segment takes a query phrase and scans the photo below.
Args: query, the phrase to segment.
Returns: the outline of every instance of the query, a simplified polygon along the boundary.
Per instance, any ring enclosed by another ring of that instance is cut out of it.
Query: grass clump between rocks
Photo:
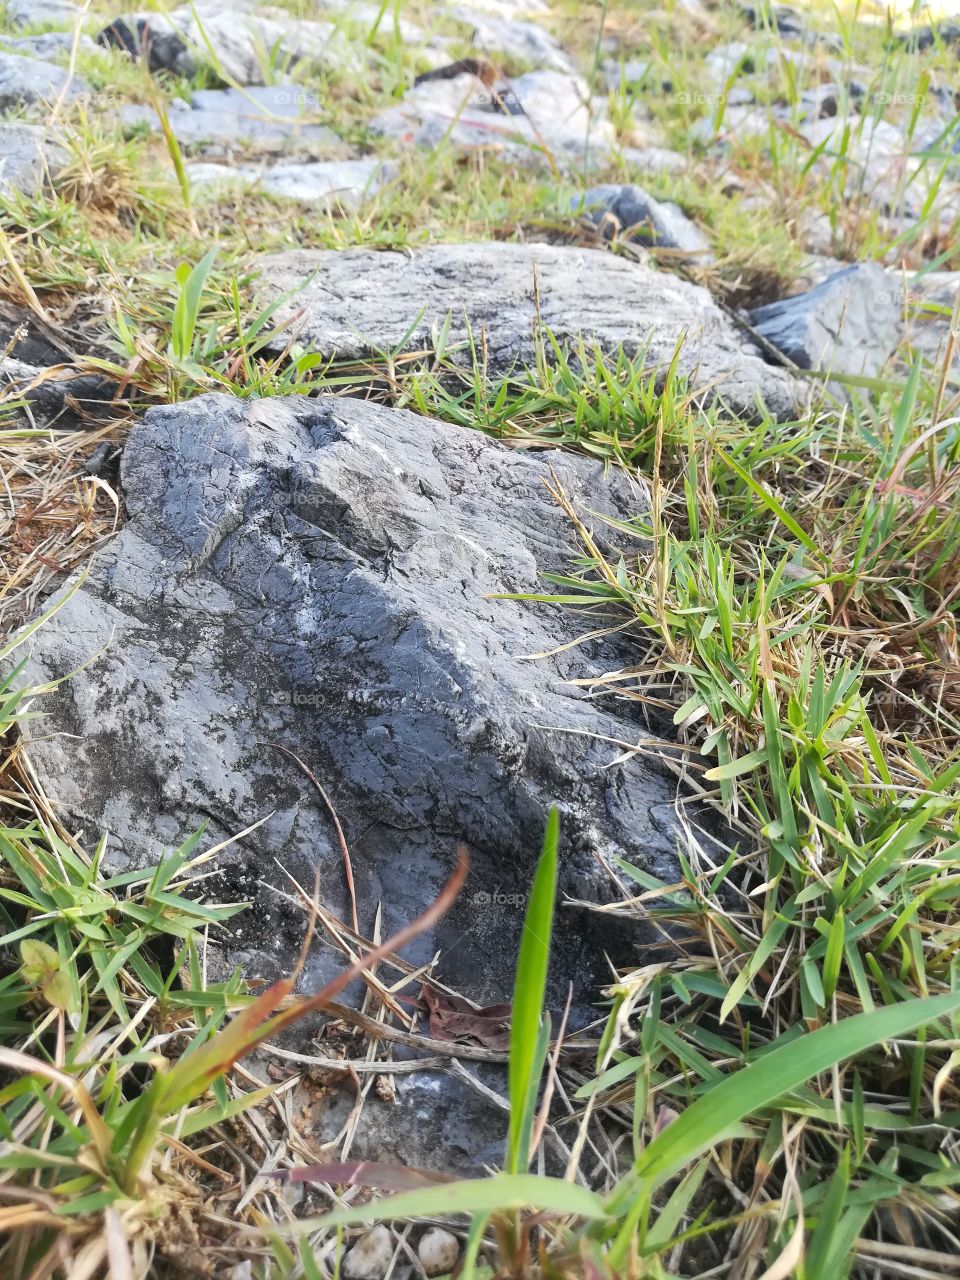
[[[640,969],[613,976],[597,1041],[570,1041],[543,1016],[543,973],[553,919],[557,824],[551,819],[528,910],[512,1019],[504,1172],[466,1183],[315,1160],[291,1117],[292,1077],[268,1087],[244,1070],[243,1056],[301,1012],[287,986],[253,997],[238,974],[212,982],[205,971],[205,937],[242,908],[206,900],[215,855],[193,837],[155,869],[107,877],[58,824],[14,742],[17,718],[43,709],[9,674],[0,690],[0,726],[8,740],[2,861],[0,1269],[12,1276],[189,1274],[248,1263],[256,1277],[335,1275],[355,1224],[442,1220],[460,1233],[463,1275],[805,1276],[954,1274],[956,1252],[957,854],[960,838],[960,664],[956,635],[960,525],[957,417],[949,345],[941,368],[902,358],[867,397],[828,402],[800,423],[740,422],[699,406],[679,379],[656,380],[638,359],[550,350],[527,376],[490,384],[478,334],[472,374],[449,361],[441,331],[431,353],[386,352],[365,362],[332,363],[305,352],[264,353],[275,309],[250,307],[249,254],[292,244],[402,246],[434,237],[584,235],[554,183],[479,160],[399,158],[400,177],[359,213],[311,216],[257,197],[194,200],[175,141],[119,136],[79,107],[61,107],[74,146],[54,193],[3,199],[2,251],[46,318],[74,313],[87,367],[117,376],[135,407],[220,386],[245,397],[324,389],[366,395],[492,434],[512,446],[580,449],[649,477],[652,514],[621,531],[636,537],[636,553],[611,564],[561,490],[579,546],[578,561],[536,599],[581,612],[587,629],[624,628],[637,639],[637,668],[611,672],[591,693],[638,701],[676,724],[681,791],[713,808],[740,838],[729,848],[689,815],[682,879],[668,885],[621,861],[622,900],[605,911],[660,924],[663,950]],[[697,98],[704,22],[720,35],[743,35],[742,16],[722,7],[699,19],[673,7],[642,49],[674,87],[649,110],[705,168],[652,180],[654,195],[679,200],[716,234],[717,262],[690,270],[736,302],[787,288],[802,262],[800,212],[822,214],[840,255],[906,261],[921,271],[956,265],[953,235],[931,212],[951,160],[936,151],[891,200],[936,171],[912,225],[893,226],[849,179],[857,130],[814,147],[789,122],[737,139],[716,167],[689,131],[698,119],[723,132],[727,103]],[[73,566],[113,525],[115,495],[69,469],[78,444],[13,425],[0,436],[17,511],[10,528],[54,531],[23,554],[11,533],[4,596],[32,606],[45,576]],[[322,101],[338,103],[361,140],[370,110],[403,93],[412,58],[382,9],[368,36],[382,61],[363,85],[332,69],[312,85]],[[841,24],[842,51],[877,68],[867,97],[914,91],[948,62],[943,48],[922,65],[884,32]],[[133,98],[150,83],[115,52],[81,58],[81,70]],[[312,1213],[291,1212],[277,1168],[313,1167]],[[764,92],[794,108],[804,87],[782,55]],[[548,1128],[561,1135],[569,1164],[547,1177],[541,1153]],[[588,15],[631,38],[637,15],[605,5]],[[627,132],[635,103],[623,80],[613,116]],[[558,7],[556,27],[571,38],[583,15]],[[410,1263],[414,1238],[400,1225],[394,1256]],[[904,121],[904,155],[913,151],[919,115]],[[766,29],[758,48],[783,51],[779,33]],[[777,234],[756,241],[775,207]],[[368,972],[377,953],[370,941],[359,948]],[[95,438],[117,439],[119,416]],[[751,209],[751,184],[770,200]]]

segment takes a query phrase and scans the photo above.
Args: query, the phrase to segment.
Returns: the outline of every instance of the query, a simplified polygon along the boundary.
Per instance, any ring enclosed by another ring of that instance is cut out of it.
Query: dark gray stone
[[[75,74],[71,77],[67,69],[42,60],[18,54],[0,52],[0,110],[60,99],[72,101],[88,93],[89,87],[81,76]]]
[[[606,544],[604,515],[628,518],[647,509],[644,488],[582,457],[513,451],[473,432],[352,399],[291,397],[257,402],[212,395],[149,412],[125,445],[121,474],[130,523],[91,561],[87,581],[28,642],[30,658],[22,680],[30,684],[77,672],[36,707],[44,715],[26,726],[31,761],[69,828],[92,844],[107,831],[109,867],[152,862],[206,820],[208,845],[264,818],[265,824],[219,857],[226,877],[205,887],[220,898],[254,894],[257,908],[239,917],[225,959],[267,976],[291,967],[305,918],[262,884],[290,888],[274,859],[310,886],[319,863],[323,902],[346,919],[342,855],[327,812],[311,784],[273,743],[298,753],[329,791],[350,845],[362,929],[371,930],[377,902],[383,902],[385,934],[421,912],[452,870],[458,841],[470,847],[473,867],[465,892],[448,917],[404,953],[416,964],[442,949],[440,972],[478,1000],[509,997],[524,905],[550,805],[562,810],[561,896],[603,901],[611,892],[603,860],[622,856],[668,879],[675,873],[674,778],[649,752],[611,768],[624,743],[651,736],[635,703],[597,702],[572,682],[636,660],[632,644],[569,645],[611,616],[498,598],[543,590],[542,572],[568,570],[575,551],[570,525],[545,487],[553,477]],[[641,934],[618,937],[603,918],[560,907],[555,960],[559,991],[571,979],[582,1003],[609,977],[599,949],[630,953]],[[340,967],[325,951],[308,977]]]
[[[76,357],[55,332],[40,324],[29,310],[0,301],[0,389],[4,391],[5,407],[9,409],[15,400],[21,403],[16,413],[22,425],[67,430],[82,428],[89,418],[103,418],[117,390],[114,383],[98,374],[83,371],[75,366]]]
[[[60,430],[75,430],[90,425],[89,419],[101,419],[110,414],[109,406],[117,389],[114,383],[98,374],[80,373],[68,367],[51,373],[53,363],[36,365],[13,357],[4,357],[0,351],[0,387],[4,391],[8,409],[14,399],[23,401],[19,413],[24,425]]]
[[[146,59],[151,74],[165,71],[178,76],[191,76],[197,69],[196,60],[182,36],[168,25],[152,23],[148,17],[131,16],[114,20],[101,30],[97,37],[97,43],[105,47],[121,49],[137,62]]]
[[[606,214],[612,214],[628,238],[656,247],[677,250],[701,263],[712,261],[709,243],[701,231],[675,204],[656,200],[635,184],[603,184],[573,198],[573,209],[600,225]]]
[[[70,353],[56,345],[53,340],[44,333],[31,312],[0,300],[0,353],[32,366],[54,365],[70,359]]]
[[[862,263],[833,274],[812,290],[750,311],[750,325],[801,368],[854,375],[876,376],[903,337],[903,293],[901,283],[876,263]]]
[[[535,283],[539,284],[539,319],[563,347],[576,351],[581,339],[611,355],[622,349],[630,355],[644,354],[650,370],[666,370],[683,335],[678,370],[709,399],[720,399],[734,411],[755,417],[759,397],[778,418],[792,418],[806,400],[806,389],[782,369],[770,366],[705,291],[667,272],[657,272],[604,251],[545,245],[479,244],[429,246],[412,252],[294,250],[259,259],[264,302],[290,294],[274,318],[287,326],[272,344],[282,352],[294,335],[304,347],[330,357],[359,358],[405,345],[412,351],[429,347],[432,335],[449,319],[449,344],[460,344],[459,359],[468,362],[467,334],[484,335],[489,372],[496,374],[535,364],[537,356]]]

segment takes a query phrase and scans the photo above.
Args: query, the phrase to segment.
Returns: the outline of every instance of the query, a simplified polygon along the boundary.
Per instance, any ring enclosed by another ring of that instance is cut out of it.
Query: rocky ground
[[[715,893],[738,957],[764,952],[743,922],[782,872],[722,883],[747,850],[777,858],[792,829],[775,805],[745,799],[733,781],[767,759],[772,725],[745,685],[781,680],[804,699],[820,678],[790,646],[807,625],[840,638],[827,669],[875,661],[896,702],[911,786],[929,766],[925,709],[955,710],[954,410],[960,207],[956,27],[845,11],[703,3],[582,5],[561,1],[197,3],[136,13],[64,0],[9,0],[0,7],[0,442],[5,490],[0,620],[35,719],[9,703],[8,811],[29,834],[119,893],[201,827],[211,861],[183,861],[192,896],[254,905],[209,926],[177,978],[195,1022],[156,1024],[160,1046],[215,1016],[239,1006],[243,989],[294,973],[307,993],[431,905],[465,843],[472,857],[468,884],[448,914],[367,979],[348,1010],[254,1055],[230,1088],[275,1084],[274,1106],[219,1135],[212,1190],[191,1170],[192,1208],[165,1237],[123,1210],[127,1274],[325,1275],[344,1246],[328,1229],[312,1236],[315,1262],[238,1241],[224,1222],[263,1227],[352,1197],[269,1180],[268,1172],[337,1156],[477,1175],[502,1161],[507,1010],[536,856],[551,807],[560,813],[559,911],[547,997],[556,1018],[569,998],[570,1063],[540,1152],[541,1167],[597,1188],[610,1184],[632,1131],[617,1090],[576,1137],[592,1073],[628,1060],[629,1022],[601,1042],[595,1004],[619,973],[633,1013],[692,926],[650,919],[651,899]],[[344,1255],[344,1275],[444,1274],[461,1252],[448,1220],[423,1234],[377,1227]],[[145,935],[110,937],[76,981],[87,999],[166,1000],[130,959]],[[932,518],[883,610],[871,594],[885,577],[863,550],[918,518]],[[728,1235],[717,1253],[684,1253],[682,1274],[758,1274],[764,1248]],[[842,500],[861,485],[905,502],[846,540]],[[752,642],[746,678],[731,645],[705,693],[704,648],[728,628]],[[765,637],[765,591],[784,601],[801,583],[811,600]],[[108,1231],[67,1241],[92,1275],[108,1263]],[[821,760],[871,736],[846,724],[811,738]],[[750,552],[734,567],[703,550],[723,522]],[[790,474],[831,497],[821,528],[806,497],[792,516]],[[830,1003],[820,973],[802,986],[806,1029]],[[730,620],[717,601],[759,579],[762,599]],[[299,965],[316,875],[322,935]],[[826,867],[819,829],[795,865]],[[691,546],[699,588],[673,596]],[[3,944],[34,930],[20,900]],[[31,994],[74,1025],[81,1004]],[[907,624],[929,637],[908,652],[896,637]],[[826,801],[818,820],[831,830],[844,824]],[[198,925],[169,927],[175,951]],[[63,972],[74,942],[56,935]]]

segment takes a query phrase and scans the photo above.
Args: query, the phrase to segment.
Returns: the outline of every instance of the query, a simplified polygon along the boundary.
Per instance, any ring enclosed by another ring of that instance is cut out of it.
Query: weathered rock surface
[[[23,403],[19,413],[25,425],[60,430],[75,430],[89,424],[89,420],[103,417],[108,413],[107,406],[115,393],[115,384],[97,374],[81,373],[69,368],[53,370],[53,362],[36,365],[14,357],[4,357],[0,352],[0,387],[6,394],[6,408],[11,408],[13,399]]]
[[[491,90],[477,76],[467,73],[448,79],[428,80],[413,86],[398,104],[378,114],[370,123],[373,131],[395,139],[401,144],[435,148],[445,143],[465,152],[490,151],[509,162],[532,167],[550,168],[550,157],[558,167],[581,166],[590,160],[599,164],[608,160],[615,143],[613,127],[591,101],[587,84],[578,76],[553,70],[531,71]],[[505,113],[501,105],[508,100],[518,106]]]
[[[5,0],[4,9],[11,22],[17,25],[35,24],[68,25],[76,21],[82,11],[70,0]]]
[[[801,368],[846,374],[876,376],[903,337],[903,290],[898,281],[877,263],[863,263],[835,273],[810,291],[750,311],[750,324]]]
[[[66,162],[67,152],[52,140],[47,130],[40,126],[20,122],[0,123],[0,195],[9,195],[15,191],[33,194],[39,191],[48,176],[54,176]]]
[[[450,343],[466,343],[468,323],[474,335],[484,332],[490,371],[505,373],[519,365],[532,365],[536,358],[535,276],[539,283],[540,318],[561,344],[575,349],[581,338],[611,354],[621,347],[631,355],[646,351],[650,370],[668,367],[681,334],[687,334],[679,359],[680,373],[739,413],[754,414],[759,396],[778,417],[792,417],[804,395],[786,371],[767,364],[704,290],[667,273],[653,271],[603,251],[542,245],[477,244],[432,246],[412,252],[294,250],[258,260],[266,299],[297,291],[277,312],[276,320],[294,325],[277,339],[280,350],[295,332],[302,346],[328,356],[355,357],[394,348],[406,338],[409,349],[420,349],[450,316]]]
[[[196,61],[185,40],[171,23],[152,22],[150,17],[132,15],[127,18],[116,18],[97,34],[97,43],[105,47],[121,49],[136,61],[145,60],[151,73],[166,71],[179,76],[191,76],[196,70]]]
[[[239,185],[243,188],[321,208],[357,209],[392,176],[393,167],[377,159],[354,159],[282,164],[260,167],[253,165],[223,165],[208,163],[191,164],[185,168],[191,183],[203,186]]]
[[[566,647],[600,618],[496,597],[542,590],[541,572],[568,570],[573,549],[569,524],[545,488],[553,474],[604,543],[603,514],[627,518],[645,508],[644,490],[582,457],[512,451],[473,432],[357,400],[301,397],[248,402],[214,394],[149,412],[127,443],[121,471],[130,523],[90,564],[88,580],[30,640],[25,683],[77,672],[44,700],[28,746],[40,779],[69,824],[91,841],[109,831],[108,865],[125,866],[155,859],[207,819],[210,844],[263,818],[266,823],[222,856],[229,870],[218,893],[258,898],[226,952],[250,976],[289,967],[302,935],[303,918],[260,884],[287,885],[275,858],[306,884],[320,865],[323,901],[338,913],[346,912],[341,851],[321,798],[276,743],[299,755],[328,789],[350,843],[362,929],[382,901],[385,932],[412,918],[432,899],[451,869],[459,840],[472,849],[472,873],[465,892],[446,918],[405,953],[416,964],[442,949],[440,972],[478,1000],[509,995],[523,906],[549,806],[559,804],[563,830],[561,893],[597,901],[610,893],[600,857],[625,856],[659,875],[675,874],[674,779],[647,755],[610,769],[621,743],[651,734],[631,704],[601,706],[567,681],[631,661],[632,646]],[[608,925],[566,911],[557,930],[556,974],[587,1001],[607,975],[597,948],[617,948]]]
[[[167,112],[170,124],[179,142],[186,148],[212,153],[237,148],[248,148],[261,152],[281,152],[296,148],[316,151],[343,147],[333,130],[315,121],[319,106],[315,98],[301,86],[287,82],[268,86],[254,86],[246,89],[202,90],[192,93],[189,103],[176,98]],[[121,118],[127,127],[145,123],[152,131],[161,131],[160,119],[152,108],[132,104],[122,107]]]
[[[72,101],[88,92],[89,87],[81,76],[75,74],[71,77],[67,69],[43,60],[19,54],[0,52],[0,110],[54,100]]]
[[[0,35],[0,40],[6,50],[41,59],[47,59],[69,55],[74,45],[74,33],[70,31],[53,31],[36,35],[13,38]],[[96,44],[88,35],[80,34],[76,41],[78,50],[82,52],[96,51]]]
[[[573,65],[557,40],[536,23],[507,19],[501,15],[491,14],[471,5],[459,5],[450,10],[450,16],[470,27],[472,44],[479,50],[500,54],[515,61],[528,64],[532,67],[572,72]]]
[[[214,72],[228,82],[247,86],[268,84],[273,71],[304,61],[322,67],[345,66],[359,70],[362,63],[333,23],[298,19],[281,9],[255,3],[238,3],[234,0],[197,0],[196,4],[184,5],[166,14],[132,14],[120,19],[129,33],[138,32],[138,44],[144,44],[140,23],[145,23],[150,36],[147,42],[151,70],[167,70],[189,75],[198,64],[208,64]],[[156,37],[173,34],[182,38],[183,45],[162,43]],[[119,42],[135,53],[118,29]],[[168,53],[173,65],[167,65],[164,60]]]
[[[0,390],[4,391],[5,409],[14,409],[23,425],[72,431],[103,415],[106,406],[116,393],[115,384],[95,373],[81,371],[75,365],[75,357],[56,334],[40,325],[28,310],[0,301]]]
[[[676,204],[657,201],[635,184],[602,184],[572,198],[573,209],[600,226],[606,215],[612,214],[618,228],[630,238],[652,246],[680,251],[683,256],[702,263],[712,261],[709,240]]]

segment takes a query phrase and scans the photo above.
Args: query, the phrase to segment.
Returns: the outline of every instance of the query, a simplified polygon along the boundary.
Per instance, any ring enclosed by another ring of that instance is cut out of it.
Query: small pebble
[[[418,1257],[427,1276],[434,1276],[451,1273],[457,1261],[460,1250],[458,1241],[452,1233],[440,1227],[430,1227],[423,1235],[418,1246]]]
[[[343,1275],[351,1280],[382,1280],[389,1268],[393,1254],[393,1245],[390,1232],[384,1225],[378,1224],[362,1236],[346,1255],[342,1269]]]

